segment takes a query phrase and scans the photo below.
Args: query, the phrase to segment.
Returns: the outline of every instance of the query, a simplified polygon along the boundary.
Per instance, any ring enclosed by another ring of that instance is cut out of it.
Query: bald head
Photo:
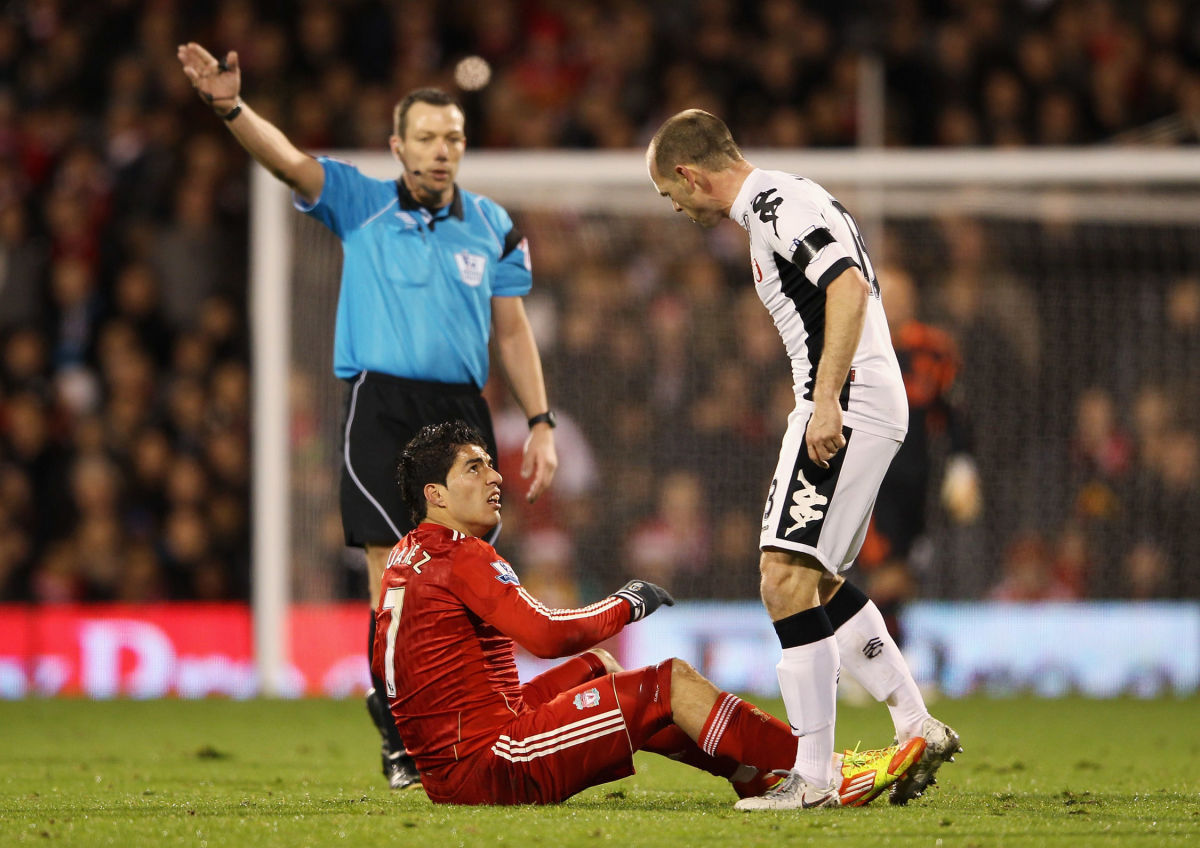
[[[656,133],[649,146],[647,156],[658,174],[670,174],[677,165],[695,165],[707,171],[720,171],[744,159],[725,122],[710,113],[697,109],[690,109],[676,114],[665,122]]]

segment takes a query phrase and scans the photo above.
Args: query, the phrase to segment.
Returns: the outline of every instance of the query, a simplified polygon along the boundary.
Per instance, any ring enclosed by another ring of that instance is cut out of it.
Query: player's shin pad
[[[835,719],[838,658],[835,641],[831,638],[813,644],[785,649],[777,668],[780,688],[793,734],[799,736],[807,735],[833,725]]]
[[[805,780],[821,787],[828,785],[833,779],[832,759],[836,713],[836,690],[838,659],[836,642],[831,636],[813,643],[785,649],[777,668],[781,691],[792,732],[797,738],[795,768]]]

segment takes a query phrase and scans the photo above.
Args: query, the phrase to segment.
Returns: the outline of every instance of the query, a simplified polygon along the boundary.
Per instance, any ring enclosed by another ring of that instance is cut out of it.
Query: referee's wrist
[[[227,122],[233,121],[242,111],[244,103],[240,96],[235,96],[233,106],[224,112],[214,110],[221,119]]]
[[[545,424],[552,428],[557,427],[557,418],[552,409],[534,416],[528,419],[528,425],[531,430],[536,426],[540,424]]]

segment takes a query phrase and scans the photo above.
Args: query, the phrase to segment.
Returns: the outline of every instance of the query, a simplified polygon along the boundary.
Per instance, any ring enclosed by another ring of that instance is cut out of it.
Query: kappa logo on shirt
[[[486,257],[463,250],[453,254],[462,280],[468,287],[477,287],[482,283],[487,261]]]
[[[497,581],[512,585],[520,585],[520,581],[516,573],[508,563],[502,560],[498,560],[491,563],[492,568],[497,571]]]
[[[754,212],[758,213],[760,221],[765,224],[771,224],[775,234],[778,238],[778,207],[784,202],[781,196],[770,199],[776,188],[771,188],[760,193],[753,199],[751,207]]]

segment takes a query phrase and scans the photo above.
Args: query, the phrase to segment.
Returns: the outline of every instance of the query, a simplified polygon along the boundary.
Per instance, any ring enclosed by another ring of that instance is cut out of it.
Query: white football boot
[[[794,769],[780,782],[761,796],[745,798],[735,803],[735,809],[742,811],[777,810],[807,809],[839,806],[839,796],[836,783],[823,787],[816,787],[806,782]]]
[[[962,751],[960,737],[952,728],[935,718],[929,717],[923,722],[920,736],[924,736],[926,743],[925,751],[917,762],[910,768],[906,774],[892,785],[889,796],[890,804],[903,805],[920,796],[931,786],[936,783],[935,774],[944,763],[954,761],[954,755]]]

